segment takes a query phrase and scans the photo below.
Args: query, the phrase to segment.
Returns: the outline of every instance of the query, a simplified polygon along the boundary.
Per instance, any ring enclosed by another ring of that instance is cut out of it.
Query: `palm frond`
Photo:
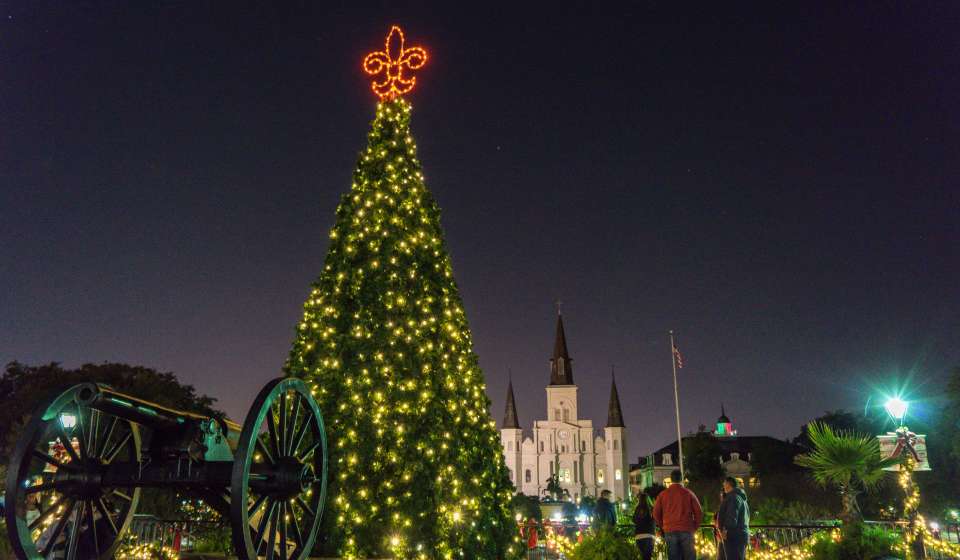
[[[808,434],[813,447],[811,452],[795,457],[796,464],[808,468],[816,481],[824,486],[835,485],[842,488],[853,487],[873,488],[881,482],[885,473],[882,469],[896,463],[882,457],[878,441],[872,437],[847,430],[835,430],[826,423],[814,422],[808,425]]]

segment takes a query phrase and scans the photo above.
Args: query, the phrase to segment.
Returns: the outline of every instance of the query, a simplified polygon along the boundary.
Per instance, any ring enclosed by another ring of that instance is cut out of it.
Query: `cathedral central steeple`
[[[567,346],[562,318],[562,314],[558,313],[555,342],[553,356],[550,361],[551,369],[551,374],[550,385],[574,385],[572,369],[572,360],[569,355]]]

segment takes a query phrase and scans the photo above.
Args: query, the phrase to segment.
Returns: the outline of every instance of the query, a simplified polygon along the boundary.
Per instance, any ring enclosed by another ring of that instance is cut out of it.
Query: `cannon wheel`
[[[111,559],[136,510],[140,489],[101,487],[98,474],[113,461],[135,461],[139,459],[140,435],[137,425],[78,404],[78,397],[93,385],[81,383],[47,400],[38,407],[21,433],[9,463],[6,481],[6,519],[8,534],[16,556],[25,560],[53,557],[69,560]]]
[[[262,557],[272,560],[302,560],[308,557],[316,540],[325,499],[328,464],[324,423],[318,406],[303,381],[293,378],[278,378],[267,384],[258,395],[245,420],[235,456],[231,484],[231,523],[235,551],[242,560],[252,560]]]

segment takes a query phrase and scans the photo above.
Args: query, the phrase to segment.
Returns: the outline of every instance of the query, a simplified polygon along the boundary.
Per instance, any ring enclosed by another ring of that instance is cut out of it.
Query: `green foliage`
[[[860,492],[877,487],[886,474],[883,469],[896,463],[897,459],[882,459],[879,444],[875,437],[844,431],[835,431],[830,425],[814,422],[809,425],[807,432],[814,450],[795,458],[796,463],[811,470],[813,478],[823,486],[834,486],[839,489],[843,502],[842,518],[847,522],[860,518],[860,512],[856,497]]]
[[[0,424],[4,431],[0,446],[0,463],[5,464],[12,451],[20,427],[25,424],[40,401],[55,392],[79,383],[92,381],[107,384],[121,392],[152,401],[167,407],[204,414],[219,414],[213,407],[216,399],[198,394],[193,386],[182,384],[173,373],[162,373],[150,368],[117,363],[85,364],[75,369],[67,369],[54,362],[39,366],[29,366],[15,361],[8,364],[0,380]]]
[[[960,508],[960,495],[957,491],[960,486],[960,366],[951,371],[941,394],[929,403],[929,408],[935,411],[931,418],[931,426],[924,426],[910,417],[910,427],[914,432],[927,434],[927,450],[932,472],[917,472],[915,478],[922,495],[921,509],[933,518],[939,516],[943,510]]]
[[[597,500],[596,496],[586,495],[581,497],[580,503],[580,507],[581,511],[592,512],[596,506]]]
[[[569,556],[571,560],[635,560],[640,558],[635,544],[631,538],[618,535],[611,529],[601,529],[586,535],[581,543],[577,544]]]
[[[713,435],[705,431],[701,431],[692,437],[687,437],[683,439],[685,474],[691,483],[705,482],[709,483],[718,482],[722,479],[724,472],[719,460],[722,453],[719,444]]]
[[[808,431],[811,424],[820,424],[830,426],[835,432],[859,432],[872,435],[881,433],[884,429],[883,422],[858,414],[843,410],[828,411],[803,426],[799,435],[793,438],[793,443],[807,449],[813,448]]]
[[[151,368],[118,363],[85,364],[75,369],[67,369],[55,362],[35,367],[11,361],[0,378],[0,422],[3,432],[0,442],[0,466],[4,465],[11,454],[21,427],[25,425],[39,403],[49,396],[75,384],[92,381],[106,384],[121,392],[151,401],[165,407],[208,415],[222,415],[213,407],[217,399],[197,393],[193,386],[181,383],[173,373],[157,371]],[[138,511],[166,518],[173,518],[179,515],[179,498],[165,489],[146,488],[142,491]]]
[[[660,493],[666,489],[664,485],[658,483],[654,483],[644,489],[643,492],[653,500],[655,500]]]
[[[0,558],[13,558],[13,550],[8,538],[6,523],[0,518]]]
[[[765,480],[769,477],[782,474],[794,477],[801,471],[793,461],[794,457],[802,451],[800,447],[784,441],[761,439],[753,447],[750,460],[751,474]]]
[[[517,493],[511,500],[511,508],[514,514],[520,514],[523,520],[535,519],[538,522],[542,520],[542,512],[539,500],[534,496],[527,496],[522,493]]]
[[[817,506],[807,502],[796,501],[790,502],[774,498],[770,498],[760,501],[753,501],[751,515],[751,523],[756,525],[771,524],[809,524],[810,522],[830,519],[834,516],[828,508]]]
[[[847,525],[843,528],[840,541],[836,542],[828,538],[818,540],[811,548],[813,555],[813,560],[861,560],[893,556],[897,556],[895,549],[901,538],[897,533],[883,527],[869,526],[857,523]]]
[[[482,372],[472,346],[472,337],[443,237],[438,206],[425,185],[410,129],[410,105],[400,98],[379,104],[366,149],[360,155],[350,191],[340,199],[323,269],[311,288],[286,367],[287,374],[305,379],[314,390],[328,428],[331,476],[322,532],[329,541],[323,546],[325,555],[414,558],[419,547],[437,557],[505,558],[509,547],[520,554],[510,501],[514,491],[503,458],[499,435],[490,416]]]
[[[563,502],[561,505],[561,514],[563,519],[567,521],[571,521],[575,519],[579,511],[577,505],[572,502]]]

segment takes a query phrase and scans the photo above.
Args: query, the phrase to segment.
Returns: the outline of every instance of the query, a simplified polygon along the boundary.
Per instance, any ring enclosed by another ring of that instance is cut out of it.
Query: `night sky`
[[[557,301],[561,299],[582,409],[599,427],[605,423],[611,364],[615,365],[633,457],[675,439],[667,329],[676,329],[686,366],[680,373],[683,429],[714,423],[722,401],[740,434],[794,435],[806,420],[835,407],[861,408],[883,388],[904,383],[911,398],[934,398],[949,368],[960,364],[960,31],[960,3],[897,3],[855,8],[805,2],[789,9],[766,2],[674,12],[667,1],[639,5],[504,2],[471,9],[459,4],[273,2],[73,2],[27,0],[0,4],[0,360],[32,363],[124,361],[173,372],[216,398],[233,417],[241,420],[259,387],[281,372],[309,286],[321,269],[336,205],[345,191],[374,112],[374,99],[359,64],[365,53],[380,48],[392,22],[432,55],[412,95],[413,127],[428,185],[440,203],[448,245],[498,423],[511,367],[522,426],[544,416]]]

